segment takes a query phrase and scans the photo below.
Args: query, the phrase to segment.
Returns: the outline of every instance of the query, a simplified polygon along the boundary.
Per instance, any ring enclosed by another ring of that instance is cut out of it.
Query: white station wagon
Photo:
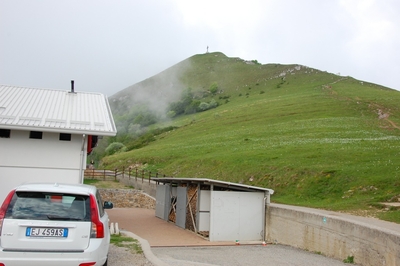
[[[20,185],[9,193],[0,209],[0,266],[24,266],[28,265],[53,266],[76,266],[107,265],[107,259],[110,242],[109,219],[104,209],[109,209],[113,207],[111,202],[102,202],[99,192],[94,186],[79,184],[36,183]]]

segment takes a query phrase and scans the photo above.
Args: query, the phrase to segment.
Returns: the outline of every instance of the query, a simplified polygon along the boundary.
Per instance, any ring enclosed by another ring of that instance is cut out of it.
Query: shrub
[[[205,111],[209,109],[210,105],[209,103],[205,102],[201,102],[199,106],[200,111]]]
[[[171,110],[172,111],[168,111],[167,113],[167,117],[172,118],[176,116],[176,112]]]
[[[218,102],[213,99],[208,103],[206,102],[201,102],[198,107],[198,110],[201,111],[205,111],[210,109],[215,108],[219,105]]]
[[[209,104],[209,109],[216,108],[218,106],[218,102],[217,102],[213,99],[212,99]]]
[[[186,106],[184,114],[191,114],[196,113],[199,108],[200,102],[201,101],[193,101],[187,106]]]
[[[217,93],[218,89],[218,84],[217,83],[213,83],[210,87],[210,93],[215,94]]]
[[[130,125],[129,125],[128,129],[128,133],[132,135],[140,135],[142,133],[141,126],[140,124],[132,124]]]
[[[223,95],[225,96],[220,96],[219,99],[229,99],[230,97],[230,95]]]
[[[116,153],[118,152],[122,152],[126,151],[126,147],[123,143],[117,142],[112,142],[105,150],[105,151],[107,155],[111,155]]]

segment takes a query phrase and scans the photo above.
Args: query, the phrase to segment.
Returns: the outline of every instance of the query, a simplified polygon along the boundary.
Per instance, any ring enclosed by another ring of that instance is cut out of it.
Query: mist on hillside
[[[185,88],[180,79],[182,75],[190,66],[190,60],[185,60],[152,77],[131,86],[115,94],[109,98],[110,104],[116,124],[119,133],[133,133],[143,131],[144,128],[156,120],[158,121],[167,118],[166,115],[169,104],[180,99],[182,93]]]

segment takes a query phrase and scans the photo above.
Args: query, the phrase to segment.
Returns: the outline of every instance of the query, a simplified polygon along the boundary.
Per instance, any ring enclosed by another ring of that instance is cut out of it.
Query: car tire
[[[108,264],[108,257],[106,261],[103,265],[103,266],[107,266]]]

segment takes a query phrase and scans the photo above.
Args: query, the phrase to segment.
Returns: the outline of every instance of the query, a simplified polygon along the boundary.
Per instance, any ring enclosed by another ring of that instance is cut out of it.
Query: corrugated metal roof
[[[20,87],[0,85],[0,128],[38,131],[49,132],[58,132],[76,134],[82,134],[112,136],[116,135],[116,129],[107,98],[102,93],[73,92],[58,90]]]
[[[267,188],[258,187],[254,186],[247,185],[223,181],[204,178],[184,178],[164,177],[155,177],[150,179],[157,182],[166,183],[176,184],[179,183],[190,183],[212,185],[228,188],[230,188],[243,191],[267,191],[271,196],[274,192],[274,190]]]

